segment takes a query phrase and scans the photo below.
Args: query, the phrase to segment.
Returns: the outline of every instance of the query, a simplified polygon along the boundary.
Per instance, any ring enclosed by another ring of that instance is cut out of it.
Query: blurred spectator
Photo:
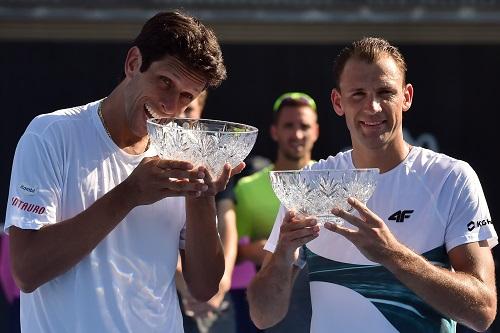
[[[248,304],[246,298],[246,289],[252,277],[260,267],[265,254],[263,247],[272,228],[280,203],[272,189],[268,173],[273,170],[293,170],[302,168],[311,162],[311,153],[319,134],[319,127],[317,123],[316,103],[309,95],[298,92],[292,92],[281,95],[273,105],[273,122],[270,129],[272,138],[277,144],[277,155],[274,163],[257,172],[250,176],[241,178],[234,189],[236,208],[236,217],[239,241],[238,250],[238,267],[246,273],[233,278],[232,294],[242,321],[253,327],[253,331],[258,331],[249,318]],[[305,332],[309,330],[311,310],[307,269],[304,269],[296,281],[290,307],[287,316],[276,326],[270,328],[265,332]],[[249,328],[241,326],[241,331],[248,332]]]

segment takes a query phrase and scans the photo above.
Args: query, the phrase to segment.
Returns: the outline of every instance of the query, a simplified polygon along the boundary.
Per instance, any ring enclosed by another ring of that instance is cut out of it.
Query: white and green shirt
[[[458,245],[487,239],[491,248],[498,243],[482,188],[475,172],[467,163],[420,147],[413,147],[405,160],[395,168],[379,176],[376,190],[366,205],[381,217],[398,240],[436,265],[450,268],[447,252]],[[355,332],[387,333],[394,332],[454,332],[456,323],[438,313],[382,266],[369,260],[349,241],[342,236],[322,228],[319,237],[306,245],[301,252],[308,262],[313,314],[310,328],[312,333]],[[310,169],[343,169],[354,168],[350,150],[314,164]],[[271,235],[265,247],[268,251],[274,251],[279,235],[279,227],[286,211],[281,206]]]

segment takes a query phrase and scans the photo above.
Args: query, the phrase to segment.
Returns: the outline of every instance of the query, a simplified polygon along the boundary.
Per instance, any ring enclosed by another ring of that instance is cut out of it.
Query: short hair
[[[142,59],[141,72],[146,71],[150,66],[152,62],[159,60],[167,56],[174,56],[190,69],[203,75],[207,81],[207,87],[217,87],[226,77],[226,71],[219,43],[213,31],[205,26],[197,19],[179,11],[171,12],[160,12],[148,20],[143,26],[141,31],[132,44],[132,46],[137,46],[141,53]]]
[[[310,107],[314,112],[317,112],[317,108],[316,103],[312,97],[305,93],[301,92],[288,92],[279,96],[274,103],[273,108],[273,124],[276,124],[282,109],[287,106],[291,106],[295,107],[304,106]]]
[[[373,37],[365,37],[356,41],[355,41],[350,45],[342,49],[335,61],[333,69],[334,83],[336,88],[340,90],[340,79],[343,71],[348,60],[352,58],[363,60],[369,63],[372,63],[384,56],[389,56],[393,59],[403,75],[403,84],[406,83],[406,74],[407,68],[405,60],[398,48],[392,45],[385,39]]]

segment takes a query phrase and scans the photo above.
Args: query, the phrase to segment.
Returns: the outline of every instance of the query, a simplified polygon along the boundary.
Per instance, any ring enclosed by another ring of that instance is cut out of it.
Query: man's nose
[[[179,101],[179,97],[175,94],[171,93],[172,94],[167,94],[163,99],[161,105],[165,113],[176,116],[179,116],[184,110],[184,108],[180,105]]]
[[[381,103],[379,99],[375,97],[368,99],[367,107],[368,111],[370,111],[374,113],[381,112],[382,110],[382,108]]]
[[[303,139],[305,135],[304,131],[300,128],[296,128],[294,132],[294,136],[298,139]]]

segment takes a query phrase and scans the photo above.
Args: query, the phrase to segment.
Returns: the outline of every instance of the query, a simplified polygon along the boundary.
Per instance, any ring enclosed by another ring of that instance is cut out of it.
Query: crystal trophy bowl
[[[347,202],[347,197],[354,197],[365,204],[371,196],[375,189],[379,172],[378,168],[371,168],[369,169],[350,169],[336,170],[332,169],[316,170],[303,170],[271,171],[270,176],[272,187],[276,195],[283,205],[289,210],[294,210],[300,214],[306,216],[314,216],[318,219],[318,224],[322,225],[326,222],[332,222],[342,226],[344,220],[336,216],[331,213],[331,209],[335,207],[351,212],[353,209]]]
[[[229,163],[233,168],[244,160],[254,146],[258,131],[257,127],[242,124],[224,121],[205,119],[175,118],[153,118],[147,120],[147,128],[151,142],[161,159],[189,161],[196,166],[204,165],[213,177],[218,178],[222,172],[224,164]]]

